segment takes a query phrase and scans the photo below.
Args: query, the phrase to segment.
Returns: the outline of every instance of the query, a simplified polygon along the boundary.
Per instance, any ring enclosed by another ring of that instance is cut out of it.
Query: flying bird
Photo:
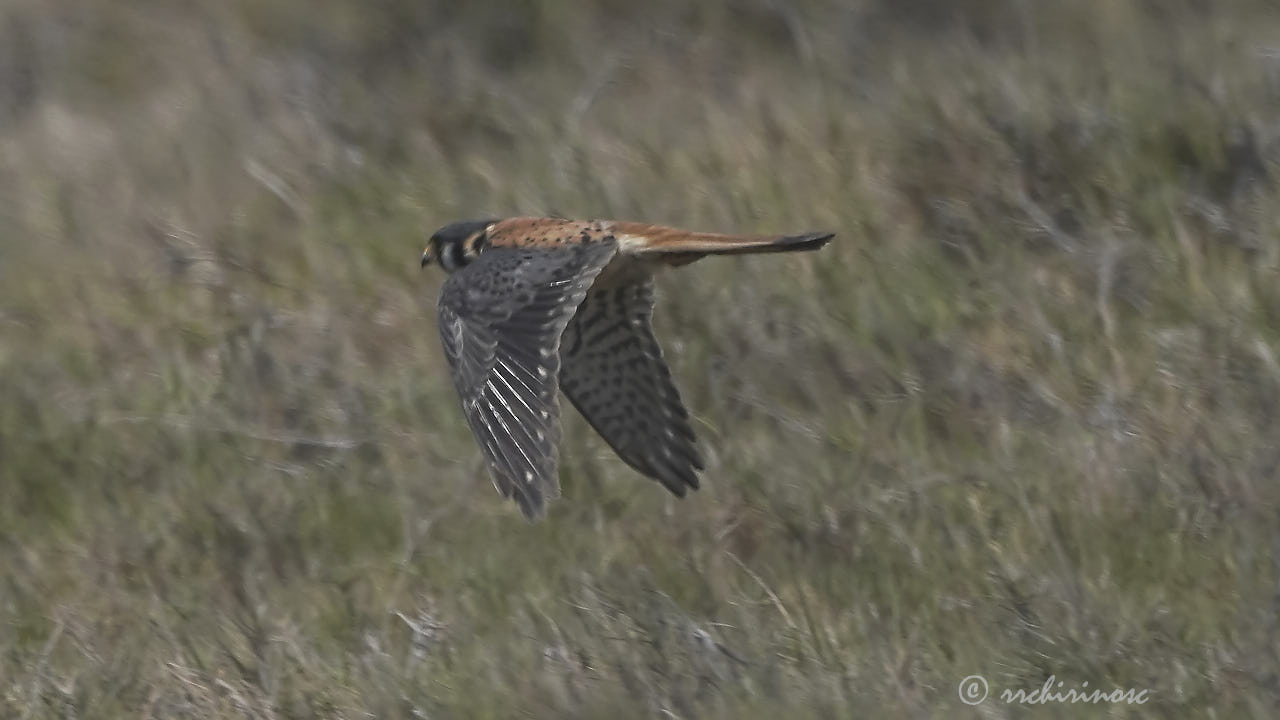
[[[653,276],[661,267],[685,265],[706,256],[817,250],[834,236],[821,232],[792,235],[739,235],[696,232],[636,222],[520,217],[454,222],[432,234],[420,265],[439,264],[448,274],[438,298],[438,324],[444,352],[469,425],[485,457],[496,488],[503,496],[514,499],[526,517],[533,520],[545,514],[545,500],[560,495],[557,469],[560,428],[557,390],[561,390],[624,462],[681,497],[699,486],[698,471],[705,467],[688,416],[650,325],[654,303]]]

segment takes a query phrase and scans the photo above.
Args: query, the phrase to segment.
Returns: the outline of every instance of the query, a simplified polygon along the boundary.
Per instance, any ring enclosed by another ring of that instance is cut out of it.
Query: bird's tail
[[[712,254],[725,255],[809,251],[821,248],[835,236],[832,232],[815,232],[791,235],[738,235],[694,232],[655,226],[637,224],[635,228],[628,228],[629,223],[618,223],[614,230],[615,235],[624,236],[631,235],[644,239],[635,250],[636,254],[685,255],[703,255]]]

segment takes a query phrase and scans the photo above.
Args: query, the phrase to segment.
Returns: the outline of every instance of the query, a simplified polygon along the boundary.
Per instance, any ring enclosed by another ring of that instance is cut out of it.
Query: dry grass
[[[942,0],[709,4],[340,2],[336,0],[95,3],[13,0],[0,13],[0,717],[775,717],[781,710],[819,717],[1268,716],[1280,700],[1280,496],[1276,412],[1280,395],[1280,213],[1275,180],[1280,133],[1280,22],[1269,2]],[[441,362],[431,311],[438,279],[415,266],[425,234],[446,221],[478,215],[553,212],[743,230],[833,228],[840,238],[820,256],[709,260],[661,280],[660,331],[711,461],[702,493],[679,502],[621,465],[576,417],[566,430],[563,497],[543,524],[529,525],[489,487]],[[998,701],[999,689],[1038,688],[1050,675],[1074,685],[1150,689],[1147,705],[1017,707]],[[988,678],[994,695],[976,711],[960,704],[956,684],[975,672]]]

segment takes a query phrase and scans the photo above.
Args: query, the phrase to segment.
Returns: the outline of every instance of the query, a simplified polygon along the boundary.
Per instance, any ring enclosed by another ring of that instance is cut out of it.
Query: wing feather
[[[445,280],[438,305],[441,341],[468,423],[484,455],[498,491],[514,499],[530,519],[544,513],[544,498],[558,495],[559,408],[557,399],[561,334],[595,278],[616,252],[616,243],[606,242],[550,248],[491,248]]]
[[[608,289],[598,289],[590,292],[565,330],[561,347],[561,386],[570,401],[625,462],[642,473],[657,480],[679,497],[699,485],[697,471],[705,467],[686,411],[650,326],[654,300],[651,281]]]

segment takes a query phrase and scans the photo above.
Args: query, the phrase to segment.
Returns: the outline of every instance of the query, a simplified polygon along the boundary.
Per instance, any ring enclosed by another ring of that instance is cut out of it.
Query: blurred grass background
[[[1280,252],[1276,179],[1280,104],[1280,10],[1265,0],[915,0],[531,3],[304,0],[100,3],[8,0],[0,14],[0,716],[17,718],[712,717],[1078,717],[1268,717],[1280,700],[1280,442]],[[745,231],[835,229],[839,239],[818,256],[712,259],[661,278],[658,329],[710,459],[702,491],[681,502],[628,469],[569,410],[561,471],[565,496],[534,526],[492,490],[442,364],[433,318],[439,273],[419,273],[417,257],[430,230],[461,217],[554,213]],[[999,690],[1039,687],[1052,675],[1072,686],[1150,689],[1145,706],[1005,706]],[[982,673],[993,694],[978,710],[959,703],[957,683]]]

